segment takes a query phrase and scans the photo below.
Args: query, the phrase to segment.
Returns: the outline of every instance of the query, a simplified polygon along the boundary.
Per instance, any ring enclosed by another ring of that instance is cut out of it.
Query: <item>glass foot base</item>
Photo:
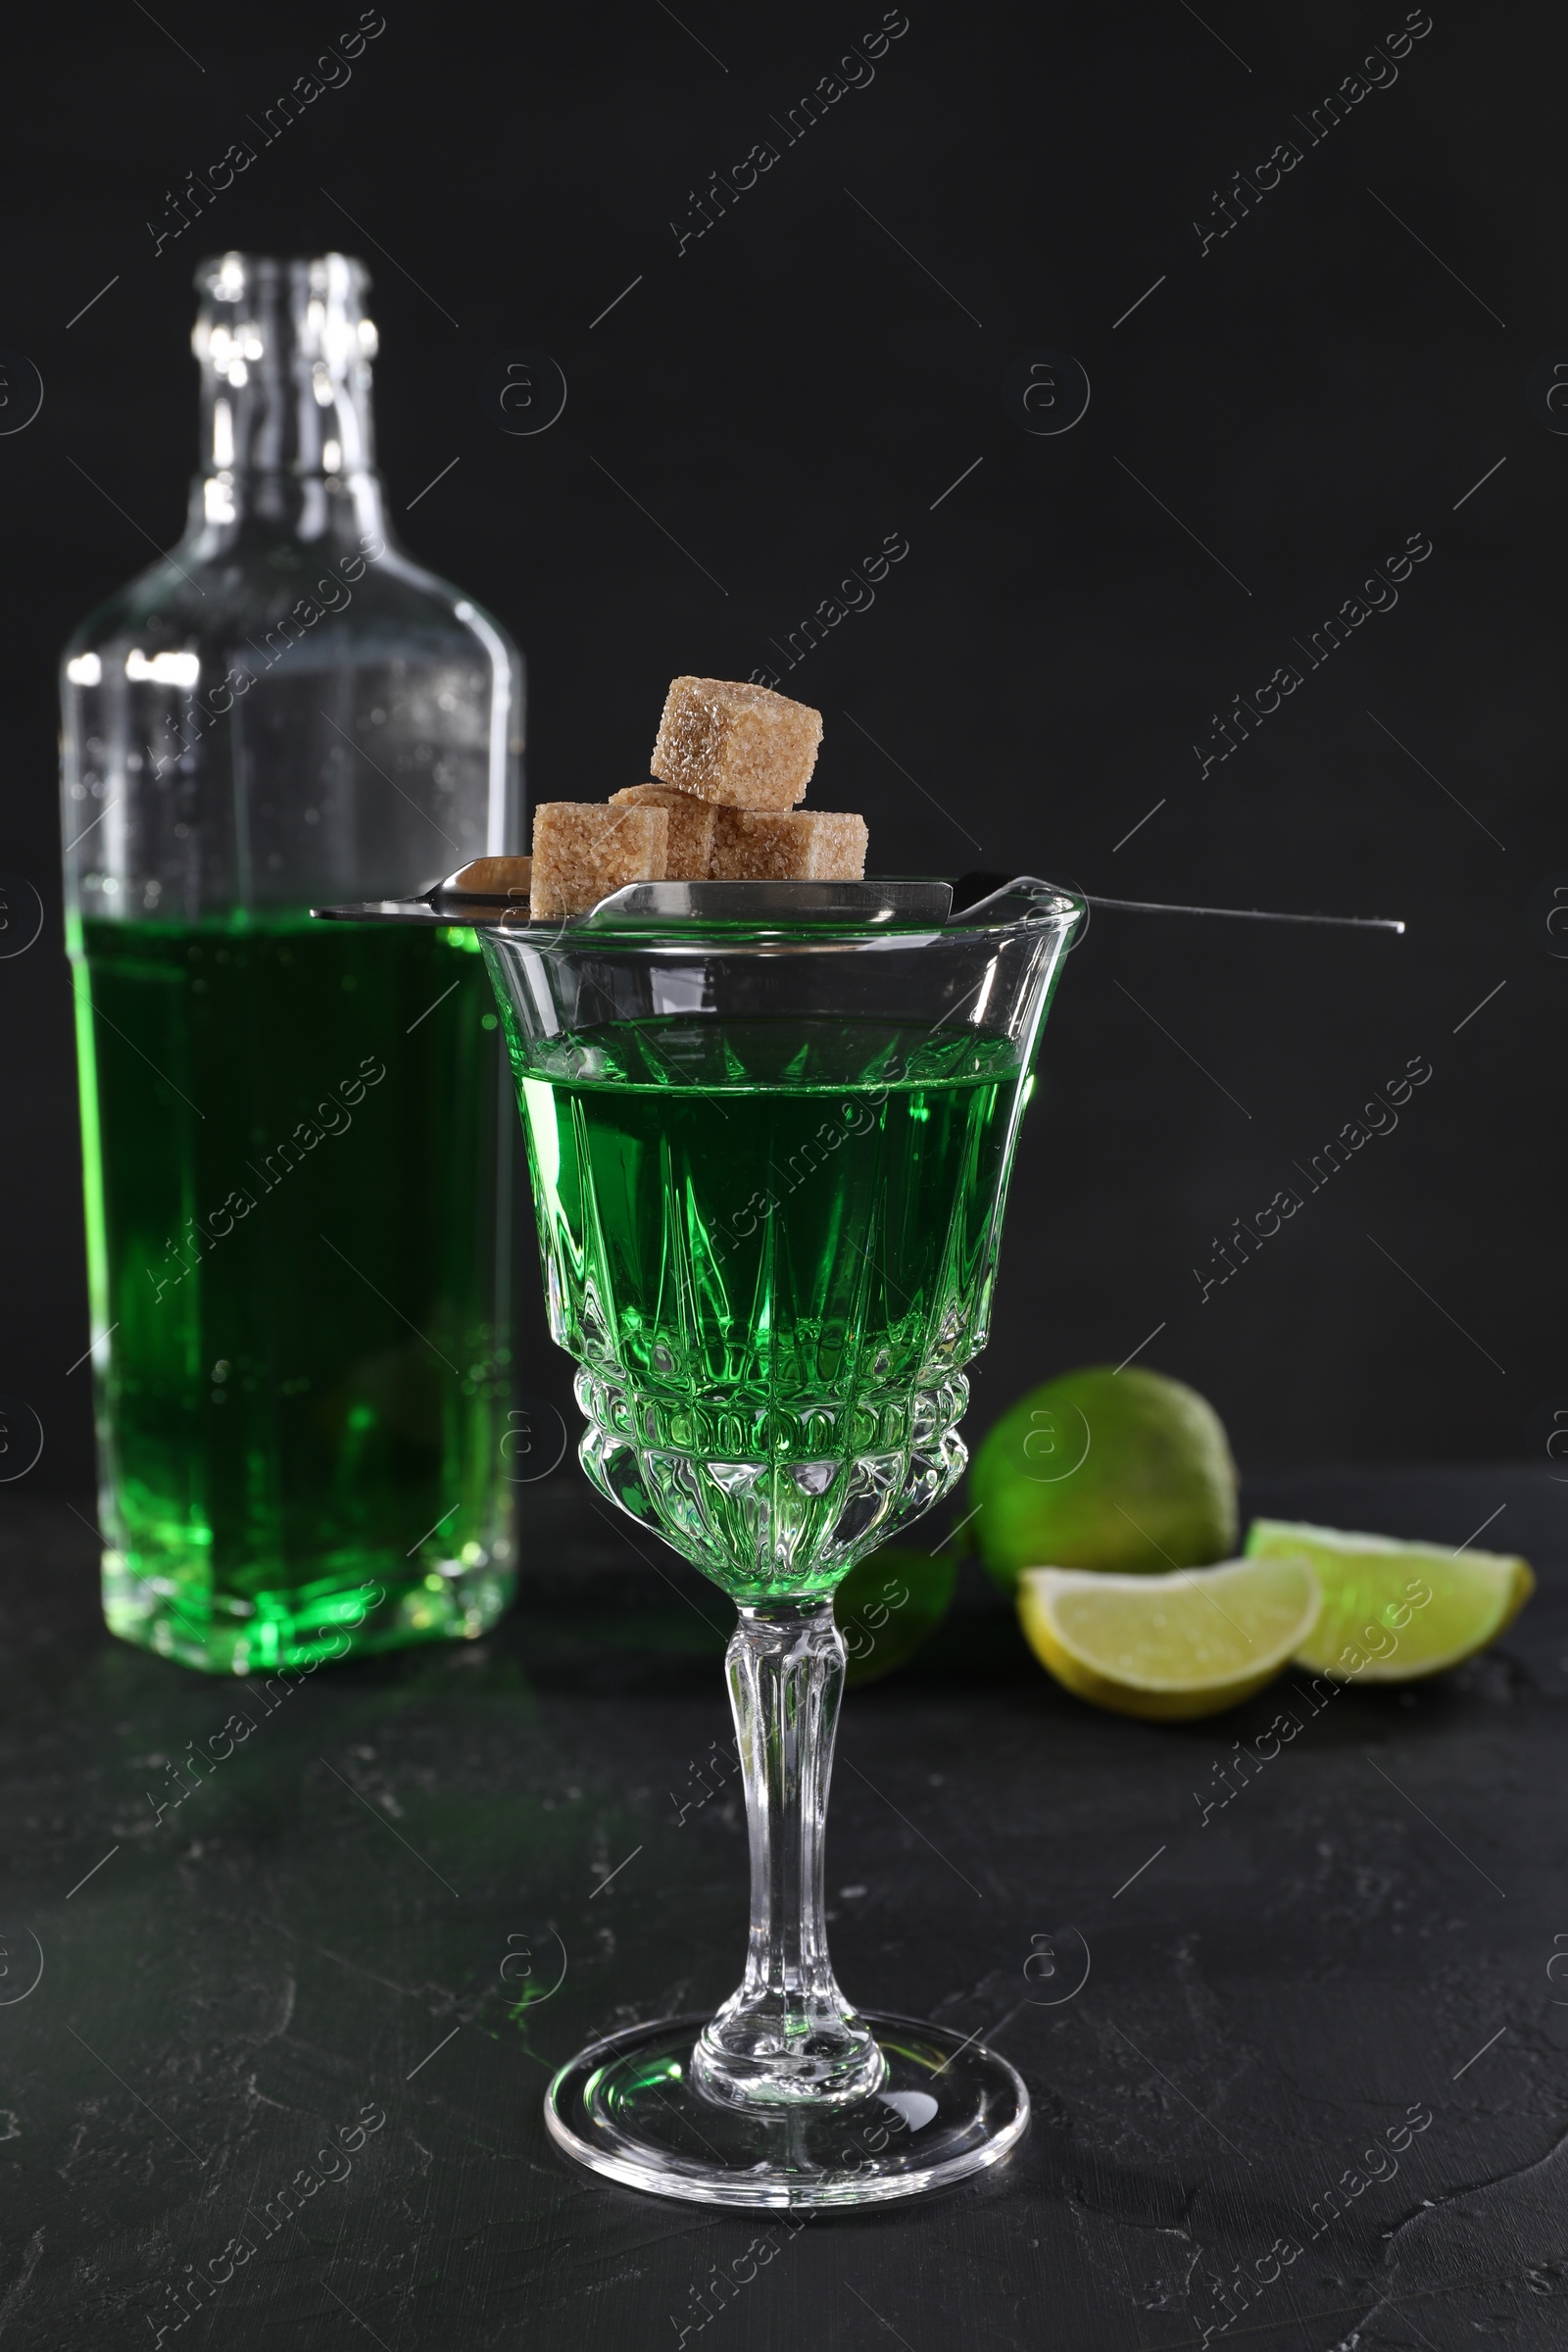
[[[840,2207],[904,2198],[942,2188],[1005,2157],[1027,2129],[1030,2098],[1021,2078],[1004,2058],[940,2028],[862,2011],[887,2060],[887,2079],[878,2093],[812,2114],[799,2106],[739,2108],[711,2103],[692,2083],[689,2063],[706,2016],[655,2021],[593,2043],[559,2071],[546,2093],[545,2118],[551,2136],[571,2159],[623,2185],[665,2196],[744,2209]]]

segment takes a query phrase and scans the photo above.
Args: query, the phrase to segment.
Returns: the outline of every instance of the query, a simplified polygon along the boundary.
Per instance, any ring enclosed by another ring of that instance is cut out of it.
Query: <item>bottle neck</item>
[[[209,470],[197,475],[191,485],[185,543],[206,561],[217,558],[251,540],[350,545],[373,537],[391,545],[380,477],[368,469],[351,475],[248,469]]]
[[[232,254],[202,266],[197,277],[203,297],[192,345],[201,367],[202,469],[193,484],[188,533],[209,556],[254,531],[270,538],[352,540],[370,533],[385,537],[380,485],[374,467],[370,362],[376,347],[375,329],[363,311],[364,270],[341,255],[291,263]]]

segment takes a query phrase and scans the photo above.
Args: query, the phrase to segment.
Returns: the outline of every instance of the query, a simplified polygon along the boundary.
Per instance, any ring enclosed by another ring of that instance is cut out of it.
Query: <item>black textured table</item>
[[[124,2347],[644,2348],[1065,2347],[1074,2352],[1242,2342],[1280,2352],[1568,2343],[1568,1890],[1561,1796],[1568,1757],[1568,1488],[1512,1467],[1276,1479],[1248,1496],[1252,1506],[1458,1544],[1472,1534],[1534,1558],[1542,1590],[1497,1650],[1431,1686],[1317,1697],[1290,1681],[1214,1723],[1152,1728],[1095,1713],[1061,1693],[1026,1655],[1004,1603],[968,1571],[952,1621],[922,1662],[845,1703],[828,1856],[836,1966],[852,1998],[993,2037],[1029,2081],[1036,2121],[1012,2162],[941,2197],[857,2216],[730,2216],[616,2190],[558,2158],[540,2117],[548,2073],[593,2034],[641,2018],[716,2003],[739,1979],[745,1924],[745,1828],[734,1784],[703,1769],[729,1733],[718,1670],[727,1604],[663,1552],[662,1584],[566,1471],[531,1494],[528,1593],[493,1639],[302,1677],[222,1752],[239,1692],[112,1642],[97,1621],[93,1537],[65,1503],[12,1504],[0,1553],[6,1843],[0,2021],[0,2338],[5,2350]],[[1286,1744],[1268,1732],[1283,1705],[1301,1721]],[[193,1744],[220,1761],[181,1780]]]

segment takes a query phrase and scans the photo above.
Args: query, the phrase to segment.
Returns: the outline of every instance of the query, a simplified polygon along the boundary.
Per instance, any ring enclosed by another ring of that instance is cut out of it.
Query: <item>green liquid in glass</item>
[[[501,1445],[510,1391],[505,1190],[498,1192],[498,1117],[505,1115],[493,999],[472,933],[316,924],[305,912],[193,923],[86,923],[76,974],[89,1249],[97,1367],[106,1617],[115,1632],[201,1668],[240,1672],[483,1630],[505,1607],[514,1573]]]
[[[968,1393],[957,1369],[985,1343],[1006,1170],[1027,1086],[1009,1039],[821,1020],[707,1021],[672,1016],[533,1041],[507,1024],[528,1138],[553,1336],[584,1365],[577,1393],[591,1423],[581,1453],[593,1481],[738,1597],[805,1595],[832,1589],[853,1562],[953,1485],[966,1458],[955,1430]]]

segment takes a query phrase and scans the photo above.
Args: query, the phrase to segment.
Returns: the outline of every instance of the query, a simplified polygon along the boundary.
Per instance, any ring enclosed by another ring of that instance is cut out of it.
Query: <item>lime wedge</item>
[[[1026,1638],[1044,1664],[1069,1690],[1102,1706],[1152,1720],[1201,1717],[1239,1704],[1264,1687],[1307,1642],[1322,1601],[1317,1579],[1308,1558],[1298,1555],[1231,1561],[1214,1567],[1152,1576],[1049,1568],[1023,1570],[1018,1581],[1018,1609]]]
[[[1399,1682],[1442,1672],[1488,1646],[1513,1620],[1535,1590],[1534,1572],[1523,1558],[1475,1550],[1451,1551],[1441,1547],[1301,1524],[1256,1519],[1250,1530],[1245,1550],[1250,1559],[1307,1556],[1317,1572],[1325,1597],[1320,1619],[1296,1653],[1301,1666],[1346,1680]]]

